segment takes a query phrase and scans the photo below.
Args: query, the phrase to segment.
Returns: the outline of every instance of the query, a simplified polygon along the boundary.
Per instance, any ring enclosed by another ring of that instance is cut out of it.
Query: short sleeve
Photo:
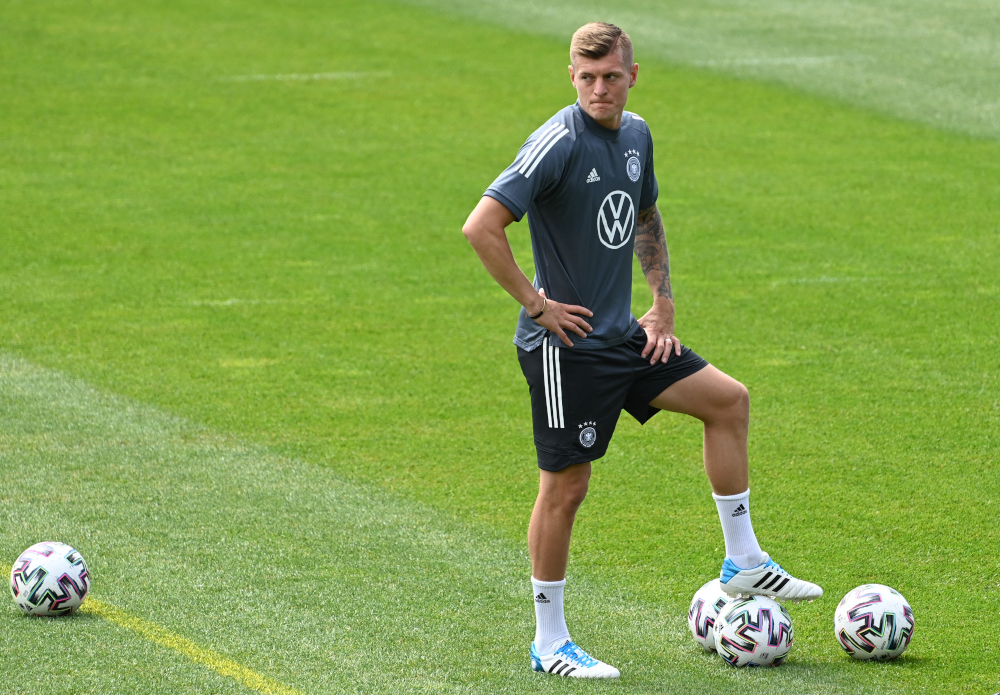
[[[531,135],[520,149],[513,163],[501,173],[484,194],[497,200],[507,207],[517,220],[521,220],[534,200],[556,186],[561,178],[567,160],[572,149],[572,138],[566,126],[558,122],[550,122]]]
[[[648,160],[644,170],[644,176],[640,196],[640,201],[639,210],[645,210],[651,207],[655,204],[658,197],[658,183],[655,175],[652,138],[647,126],[646,130],[648,141]]]

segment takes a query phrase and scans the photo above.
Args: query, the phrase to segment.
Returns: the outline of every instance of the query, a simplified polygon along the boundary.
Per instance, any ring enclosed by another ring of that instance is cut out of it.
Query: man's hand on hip
[[[681,352],[681,342],[674,334],[674,304],[672,299],[658,297],[654,302],[653,306],[638,322],[647,334],[647,342],[641,354],[643,358],[650,357],[650,364],[654,364],[658,360],[666,364],[672,351],[679,356]]]
[[[545,309],[541,316],[533,320],[540,325],[557,335],[563,343],[571,347],[573,343],[568,337],[566,331],[574,333],[582,338],[586,338],[588,333],[593,330],[591,325],[581,316],[592,317],[593,313],[588,309],[582,306],[564,304],[545,298],[545,292],[542,288],[538,294],[545,299]]]

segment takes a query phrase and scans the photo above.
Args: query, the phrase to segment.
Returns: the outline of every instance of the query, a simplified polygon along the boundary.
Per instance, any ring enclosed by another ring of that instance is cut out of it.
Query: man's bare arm
[[[674,336],[674,303],[670,279],[669,258],[662,219],[655,205],[639,212],[636,231],[635,252],[653,295],[653,306],[638,322],[647,333],[647,343],[642,352],[643,357],[650,356],[651,364],[659,360],[666,363],[672,351],[679,355],[681,350],[681,341]]]
[[[670,281],[669,256],[662,219],[655,205],[640,212],[638,216],[635,245],[635,253],[655,299],[673,299]]]
[[[470,215],[463,228],[463,232],[491,276],[513,297],[524,306],[529,315],[534,315],[544,308],[544,312],[534,320],[557,335],[566,345],[574,346],[566,334],[567,329],[584,339],[593,328],[582,316],[593,317],[592,311],[582,306],[561,304],[545,297],[544,290],[537,291],[516,263],[507,238],[505,229],[515,219],[510,211],[496,199],[485,195]]]

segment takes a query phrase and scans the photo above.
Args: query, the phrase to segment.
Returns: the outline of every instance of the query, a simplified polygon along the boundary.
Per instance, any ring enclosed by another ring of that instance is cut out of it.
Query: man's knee
[[[712,404],[711,415],[706,420],[706,424],[721,425],[740,428],[749,428],[750,398],[747,388],[740,382],[732,380],[722,392],[717,394]]]
[[[575,510],[582,504],[587,494],[589,486],[590,469],[589,464],[579,464],[555,473],[544,472],[540,491],[541,495],[549,505]]]
[[[575,508],[579,507],[585,499],[589,488],[589,481],[585,479],[575,479],[567,484],[563,490],[562,495],[562,502],[565,506]]]
[[[749,423],[750,405],[750,398],[748,390],[742,383],[735,381],[730,397],[730,402],[727,409],[729,418],[734,425],[748,427]]]
[[[750,397],[748,389],[740,382],[736,382],[736,388],[734,408],[743,414],[748,417],[750,410]]]

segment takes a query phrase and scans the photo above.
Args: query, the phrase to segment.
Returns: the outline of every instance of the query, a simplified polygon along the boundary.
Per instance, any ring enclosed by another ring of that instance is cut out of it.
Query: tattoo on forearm
[[[643,272],[653,292],[655,297],[673,298],[670,280],[669,259],[662,219],[655,205],[639,212],[637,223],[635,243],[635,252]]]

